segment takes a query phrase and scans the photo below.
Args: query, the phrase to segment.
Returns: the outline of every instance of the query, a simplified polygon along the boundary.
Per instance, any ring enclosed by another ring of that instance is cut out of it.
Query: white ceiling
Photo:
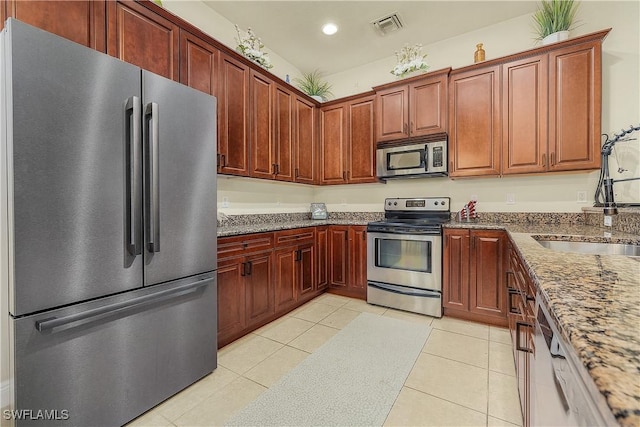
[[[304,72],[319,69],[325,74],[332,74],[390,56],[405,44],[421,43],[425,45],[474,30],[535,11],[536,1],[328,1],[273,1],[269,0],[255,1],[230,1],[204,0],[205,4],[245,31],[250,26],[267,47]],[[369,22],[397,11],[405,25],[401,30],[381,37]],[[338,34],[327,36],[321,32],[321,26],[330,20],[339,26]]]

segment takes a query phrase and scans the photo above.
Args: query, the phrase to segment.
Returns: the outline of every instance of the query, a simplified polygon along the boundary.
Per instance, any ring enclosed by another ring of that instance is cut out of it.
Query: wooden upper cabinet
[[[251,147],[250,164],[250,176],[260,178],[273,178],[276,172],[276,166],[274,158],[273,141],[273,115],[274,83],[263,75],[252,70],[250,71],[250,85],[249,89],[250,97],[250,115],[249,119],[250,131],[250,139],[249,146]]]
[[[10,0],[0,6],[0,28],[7,17],[13,17],[25,23],[42,29],[83,45],[102,52],[106,51],[105,29],[106,9],[106,3],[102,0],[63,0],[41,1]]]
[[[219,173],[245,176],[249,175],[248,126],[249,111],[248,107],[249,101],[249,68],[244,64],[221,52],[220,59],[218,86],[218,167]]]
[[[346,104],[339,104],[326,107],[321,109],[320,116],[320,131],[322,148],[321,152],[320,179],[322,184],[342,184],[346,182],[345,160],[347,139],[346,124]]]
[[[376,139],[378,142],[394,140],[409,137],[409,131],[408,125],[409,115],[409,85],[403,85],[403,86],[386,89],[376,93],[376,100],[378,108],[378,120]]]
[[[390,141],[410,137],[415,137],[444,132],[447,130],[447,109],[448,75],[450,69],[445,69],[421,77],[412,79],[407,83],[400,85],[386,85],[376,88],[377,121],[376,142]]]
[[[447,132],[447,114],[448,74],[441,73],[413,83],[409,86],[409,128],[410,136],[420,136],[443,132]]]
[[[375,158],[374,113],[374,96],[369,96],[348,104],[348,130],[349,134],[348,143],[347,170],[347,178],[350,183],[376,182]]]
[[[502,174],[508,174],[542,172],[546,170],[549,161],[547,152],[548,94],[548,55],[542,55],[503,64],[502,77],[503,110],[502,119]]]
[[[275,179],[283,181],[294,181],[294,135],[295,105],[295,97],[291,92],[276,84],[274,98],[274,108],[273,112],[274,118],[274,162],[276,166],[276,174]]]
[[[590,169],[600,168],[601,102],[601,39],[591,43],[569,46],[549,53],[549,149],[550,155],[549,170],[554,171]]]
[[[218,49],[201,39],[184,30],[180,30],[180,82],[193,88],[214,96],[217,94],[217,90],[216,83],[219,53]]]
[[[179,27],[174,23],[136,2],[135,1],[108,1],[107,22],[107,53],[120,59],[170,79],[179,81]]]
[[[297,96],[295,97],[294,116],[294,178],[296,182],[311,184],[316,183],[317,177],[317,157],[316,128],[317,123],[315,107],[309,102]]]
[[[462,72],[451,75],[449,91],[449,155],[450,159],[449,176],[454,177],[496,175],[500,175],[501,122],[500,91],[500,65]]]

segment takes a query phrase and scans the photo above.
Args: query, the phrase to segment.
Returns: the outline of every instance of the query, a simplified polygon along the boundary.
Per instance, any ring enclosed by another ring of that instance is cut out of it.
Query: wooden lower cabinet
[[[329,226],[318,226],[316,229],[316,265],[317,267],[316,278],[317,290],[323,290],[329,286],[328,275],[328,249],[329,247],[328,242]]]
[[[265,319],[274,314],[274,287],[273,274],[273,260],[271,252],[266,253],[256,254],[246,257],[245,280],[245,300],[247,324],[250,325]]]
[[[329,226],[328,236],[329,244],[329,287],[330,292],[338,294],[362,299],[366,299],[366,226]]]
[[[445,229],[443,236],[443,313],[447,315],[502,326],[507,326],[506,300],[506,289],[504,283],[505,260],[507,236],[505,231],[497,230]]]
[[[300,245],[275,250],[276,268],[276,311],[286,310],[293,306],[316,290],[315,275],[314,271],[316,262],[315,255],[315,248],[313,242]]]
[[[218,293],[218,345],[222,346],[234,339],[244,330],[246,325],[245,308],[245,304],[241,303],[245,300],[244,264],[243,263],[244,257],[236,257],[218,261],[217,281]]]
[[[508,316],[508,324],[512,340],[514,360],[524,427],[535,425],[532,421],[532,405],[533,397],[530,391],[532,387],[532,372],[535,355],[534,336],[534,331],[536,319],[535,304],[535,286],[529,277],[519,257],[509,243],[508,252],[508,267],[506,273],[508,300],[507,306]]]

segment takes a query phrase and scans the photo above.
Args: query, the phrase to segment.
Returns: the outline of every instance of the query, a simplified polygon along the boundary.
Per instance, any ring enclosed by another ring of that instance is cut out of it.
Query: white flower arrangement
[[[395,54],[398,62],[391,72],[394,75],[398,77],[403,77],[411,72],[420,70],[424,71],[428,70],[429,67],[425,60],[427,54],[421,54],[422,44],[416,44],[412,47],[407,44],[399,51],[396,51]]]
[[[266,69],[269,69],[273,67],[267,53],[263,52],[264,44],[262,43],[260,38],[255,35],[251,28],[248,28],[245,36],[241,35],[238,25],[235,25],[238,45],[235,49],[244,56]]]

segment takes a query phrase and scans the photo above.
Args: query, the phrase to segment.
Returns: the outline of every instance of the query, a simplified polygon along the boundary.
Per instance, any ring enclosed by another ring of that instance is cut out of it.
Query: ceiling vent
[[[375,20],[371,22],[374,27],[379,33],[380,35],[384,36],[390,33],[400,30],[404,26],[397,12],[391,14]]]

